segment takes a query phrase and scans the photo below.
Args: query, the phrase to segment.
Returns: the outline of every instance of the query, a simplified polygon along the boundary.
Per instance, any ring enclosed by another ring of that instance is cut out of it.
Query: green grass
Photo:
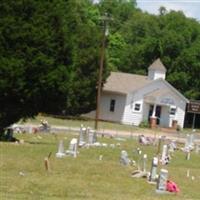
[[[121,143],[121,147],[111,148],[99,147],[86,149],[86,148],[79,149],[79,154],[77,158],[68,157],[61,159],[54,157],[57,150],[58,141],[63,138],[65,147],[68,147],[70,139],[77,136],[70,134],[59,134],[55,135],[49,134],[42,134],[38,135],[30,134],[25,134],[17,135],[17,138],[23,139],[25,142],[24,144],[6,143],[0,142],[0,200],[13,200],[18,199],[35,200],[39,199],[56,200],[65,199],[74,200],[78,199],[97,200],[130,200],[134,199],[145,200],[186,200],[193,199],[200,200],[200,194],[199,188],[200,180],[200,155],[192,153],[190,161],[185,161],[185,155],[180,151],[176,152],[169,166],[163,166],[169,170],[169,177],[179,185],[181,192],[177,195],[159,195],[155,193],[155,185],[149,185],[145,179],[135,179],[130,177],[131,173],[135,168],[132,166],[126,167],[119,165],[119,156],[122,149],[126,149],[132,159],[137,159],[133,151],[139,146],[135,140],[131,139],[124,141],[119,141],[109,138],[98,138],[99,141],[111,144]],[[148,154],[148,168],[150,168],[151,157],[155,154],[158,148],[149,146],[140,146],[143,152]],[[51,171],[45,172],[44,159],[50,152],[53,152],[50,159]],[[186,177],[186,172],[189,168],[191,175],[195,176],[195,180]],[[103,155],[103,160],[99,161],[99,155]],[[20,172],[23,172],[25,175],[21,177]]]

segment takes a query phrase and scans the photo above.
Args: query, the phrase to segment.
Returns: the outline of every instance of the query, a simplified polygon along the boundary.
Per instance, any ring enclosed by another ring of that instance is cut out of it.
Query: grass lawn
[[[200,199],[200,192],[199,188],[200,182],[200,156],[192,152],[191,160],[186,161],[185,156],[181,151],[177,151],[171,161],[170,165],[163,167],[169,170],[169,178],[174,181],[179,185],[181,192],[177,195],[172,194],[168,195],[159,195],[155,193],[155,185],[149,185],[145,179],[135,179],[130,177],[131,172],[135,169],[133,166],[126,167],[119,164],[119,156],[122,149],[127,150],[131,159],[137,159],[137,155],[132,152],[140,146],[144,154],[148,154],[148,166],[149,170],[151,159],[157,150],[157,147],[147,146],[141,146],[133,139],[128,139],[125,141],[118,141],[112,138],[98,138],[99,141],[111,144],[121,143],[120,147],[113,148],[109,147],[99,147],[86,149],[86,148],[79,149],[80,153],[77,158],[67,157],[60,159],[56,158],[57,146],[60,139],[64,140],[65,148],[68,148],[69,142],[72,137],[77,135],[67,134],[59,134],[55,135],[49,134],[23,134],[17,135],[17,138],[24,139],[25,143],[20,144],[1,142],[0,145],[0,200],[13,200],[17,199],[36,200],[40,199],[51,200],[69,199],[72,200],[80,199],[95,200],[130,200],[134,199],[145,200],[155,200],[159,199],[168,200],[174,199],[179,200],[183,200]],[[51,171],[45,172],[44,159],[50,152],[53,152],[50,159]],[[185,176],[188,169],[190,169],[190,179]],[[103,160],[99,161],[99,155],[103,155]],[[191,176],[195,176],[195,180],[191,180]]]

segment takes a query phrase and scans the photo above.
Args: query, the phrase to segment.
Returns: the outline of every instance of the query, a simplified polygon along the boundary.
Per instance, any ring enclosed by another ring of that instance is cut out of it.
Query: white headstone
[[[65,156],[66,155],[64,149],[64,145],[63,140],[60,140],[58,148],[58,153],[57,151],[56,156],[57,158],[61,158]]]
[[[190,169],[188,169],[187,172],[186,176],[189,178],[190,176]]]
[[[200,145],[198,144],[196,144],[195,150],[196,151],[194,152],[198,154],[200,151]]]
[[[185,151],[192,150],[194,147],[194,135],[192,134],[187,134],[186,137],[185,148],[184,146]]]
[[[103,155],[100,155],[99,158],[100,162],[103,158]]]
[[[141,164],[142,160],[142,152],[139,148],[137,149],[138,155],[138,161],[137,166],[139,171],[141,171],[141,167],[142,163]]]
[[[159,177],[157,184],[157,190],[166,191],[166,187],[168,176],[168,170],[164,169],[161,169]]]
[[[159,158],[155,157],[152,159],[152,163],[151,170],[149,180],[151,182],[155,182],[157,177],[157,171],[158,163],[158,159]]]
[[[147,154],[144,154],[143,157],[143,172],[146,172],[146,168],[147,160]]]
[[[128,157],[128,153],[124,150],[122,150],[121,153],[120,159],[120,163],[124,165],[129,165],[130,163],[130,159]]]
[[[33,127],[31,126],[29,126],[28,131],[28,133],[32,134],[33,132]]]
[[[115,148],[115,144],[110,144],[111,149],[112,148]]]
[[[70,155],[74,157],[77,157],[77,144],[78,142],[76,138],[73,138],[70,142],[69,148],[66,152],[67,155]]]
[[[88,135],[88,144],[94,144],[97,140],[96,131],[94,130],[89,130]]]
[[[79,136],[79,146],[81,147],[85,145],[86,143],[86,128],[81,124]]]
[[[176,142],[175,141],[171,141],[168,146],[170,148],[168,149],[170,153],[171,151],[173,153],[177,148]]]
[[[167,145],[163,145],[162,155],[161,160],[162,165],[168,164],[167,163],[168,153],[168,149]]]
[[[102,147],[107,147],[109,145],[106,143],[102,143]]]

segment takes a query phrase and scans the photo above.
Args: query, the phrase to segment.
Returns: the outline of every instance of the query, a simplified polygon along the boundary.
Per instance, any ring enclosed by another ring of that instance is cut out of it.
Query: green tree
[[[39,112],[53,112],[61,110],[67,100],[67,96],[69,75],[67,66],[71,63],[70,53],[71,55],[70,44],[66,43],[67,37],[67,28],[63,19],[64,10],[63,7],[66,7],[66,3],[61,1],[53,2],[40,1],[40,2],[31,0],[7,1],[2,0],[0,4],[0,25],[0,55],[1,53],[0,62],[0,101],[1,105],[0,112],[0,132],[5,127],[22,118],[32,117]]]
[[[49,1],[25,0],[11,1],[2,0],[0,3],[0,66],[0,132],[2,133],[3,128],[22,118],[34,117],[38,112],[53,113],[61,113],[64,109],[67,114],[76,114],[90,110],[95,106],[97,74],[98,70],[100,38],[101,33],[99,24],[99,12],[96,6],[89,0],[84,1],[80,0],[55,0]]]

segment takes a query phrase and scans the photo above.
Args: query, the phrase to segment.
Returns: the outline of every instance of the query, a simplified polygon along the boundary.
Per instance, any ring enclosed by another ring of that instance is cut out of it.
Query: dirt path
[[[174,140],[178,140],[180,142],[185,142],[186,134],[184,133],[177,133],[175,130],[171,129],[145,129],[128,131],[114,130],[104,129],[100,129],[99,131],[98,129],[98,134],[103,136],[114,137],[127,137],[125,138],[132,137],[137,137],[140,135],[144,135],[148,137],[158,138],[160,136],[164,136],[168,139]],[[80,127],[74,127],[60,126],[56,126],[52,125],[50,131],[51,132],[65,132],[69,133],[70,132],[74,132],[78,133],[80,129]],[[25,131],[31,133],[31,131],[35,128],[39,128],[39,125],[31,124],[25,124],[23,125],[19,125],[19,127],[23,128]],[[196,142],[200,143],[200,136],[198,132],[196,135]]]

